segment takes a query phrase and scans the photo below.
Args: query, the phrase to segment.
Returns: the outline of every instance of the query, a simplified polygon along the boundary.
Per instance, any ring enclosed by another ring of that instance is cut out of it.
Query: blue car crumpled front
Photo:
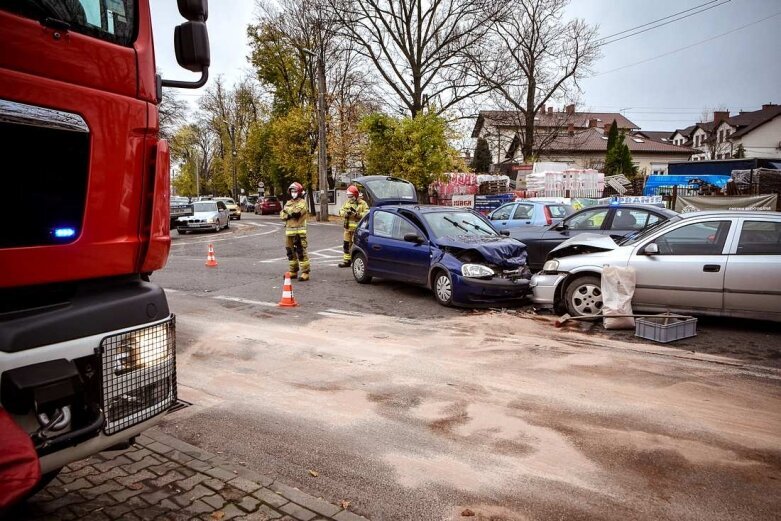
[[[441,247],[445,248],[472,249],[480,253],[488,264],[511,270],[517,269],[526,265],[527,255],[526,246],[518,240],[502,236],[486,236],[462,235],[441,237],[438,241]]]

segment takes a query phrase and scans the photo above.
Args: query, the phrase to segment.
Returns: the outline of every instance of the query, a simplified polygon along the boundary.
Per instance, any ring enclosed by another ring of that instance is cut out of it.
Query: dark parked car
[[[185,217],[192,216],[194,212],[192,205],[187,197],[171,196],[170,199],[170,225],[171,229],[176,228],[176,222],[179,217]]]
[[[509,229],[510,235],[524,243],[527,249],[529,267],[533,270],[541,269],[549,252],[567,239],[582,233],[596,233],[619,239],[628,234],[640,231],[658,222],[667,220],[678,213],[662,208],[645,205],[621,204],[623,205],[602,205],[585,208],[563,219],[560,223],[549,226],[535,228]]]
[[[254,212],[261,215],[279,213],[282,209],[282,205],[278,198],[274,196],[266,196],[256,202],[254,209]]]
[[[258,196],[251,195],[246,197],[244,201],[241,203],[242,211],[245,212],[254,212],[256,203],[258,200]]]
[[[397,280],[424,286],[433,290],[436,300],[442,305],[475,305],[523,299],[529,291],[530,272],[526,266],[526,252],[523,244],[496,231],[484,217],[469,209],[433,206],[405,205],[374,206],[360,223],[356,231],[352,253],[352,270],[357,283],[368,283],[375,277]]]

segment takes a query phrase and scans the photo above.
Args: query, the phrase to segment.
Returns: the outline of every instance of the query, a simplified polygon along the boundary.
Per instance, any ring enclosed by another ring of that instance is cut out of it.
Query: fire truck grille
[[[173,317],[165,322],[105,338],[101,343],[100,348],[102,364],[102,406],[106,419],[103,432],[108,435],[113,434],[149,419],[165,411],[175,404],[177,400],[175,322]]]

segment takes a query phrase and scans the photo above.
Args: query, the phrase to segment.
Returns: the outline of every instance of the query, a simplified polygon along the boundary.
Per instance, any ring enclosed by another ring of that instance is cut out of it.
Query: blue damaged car
[[[356,229],[352,251],[352,268],[355,281],[368,284],[375,277],[406,282],[431,288],[438,303],[443,305],[476,306],[522,300],[529,291],[530,271],[526,265],[526,246],[519,241],[499,233],[484,217],[469,209],[449,207],[391,203],[372,207]]]

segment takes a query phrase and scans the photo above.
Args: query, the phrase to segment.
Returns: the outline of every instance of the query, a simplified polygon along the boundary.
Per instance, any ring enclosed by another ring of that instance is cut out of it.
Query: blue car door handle
[[[378,251],[382,249],[383,248],[379,245],[372,245],[372,250]]]

